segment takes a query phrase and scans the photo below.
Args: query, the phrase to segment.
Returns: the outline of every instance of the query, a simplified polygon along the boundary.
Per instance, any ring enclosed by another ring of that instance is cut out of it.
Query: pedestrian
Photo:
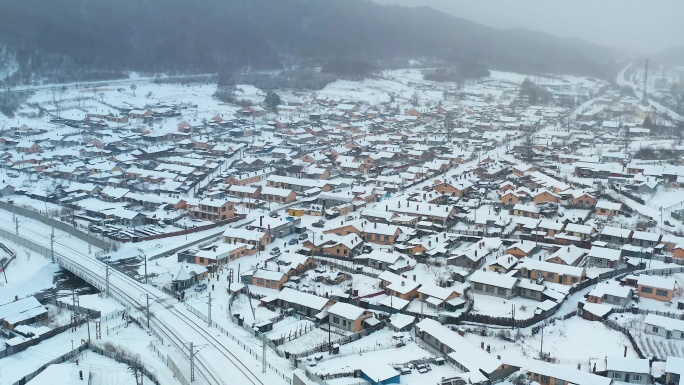
[[[212,284],[212,291],[214,291],[214,284]]]

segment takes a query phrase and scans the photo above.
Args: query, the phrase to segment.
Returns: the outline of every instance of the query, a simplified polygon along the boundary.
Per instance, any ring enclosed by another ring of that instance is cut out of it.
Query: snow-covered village
[[[493,70],[462,82],[432,80],[438,71],[415,61],[405,68],[376,70],[362,78],[337,78],[318,90],[258,86],[269,72],[242,76],[261,81],[225,84],[215,75],[148,75],[134,72],[122,79],[19,86],[1,91],[20,96],[15,109],[0,112],[0,385],[226,384],[347,385],[420,384],[455,385],[555,385],[684,384],[684,118],[673,106],[684,88],[684,67],[660,67],[639,61],[627,64],[612,79],[560,74],[531,75]]]

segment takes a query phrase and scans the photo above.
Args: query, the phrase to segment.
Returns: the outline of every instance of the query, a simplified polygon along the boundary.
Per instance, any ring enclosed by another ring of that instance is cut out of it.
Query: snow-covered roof
[[[587,250],[573,245],[562,247],[552,254],[546,258],[547,261],[554,258],[559,258],[564,262],[569,265],[573,265],[588,252]]]
[[[632,288],[625,286],[620,285],[617,281],[605,281],[607,282],[600,283],[593,289],[588,293],[588,295],[601,298],[605,295],[610,295],[615,297],[624,298],[630,298],[631,296]]]
[[[632,232],[632,230],[621,228],[609,226],[606,226],[602,229],[601,234],[603,235],[622,238],[628,239],[629,237]]]
[[[356,320],[364,314],[365,310],[362,308],[346,303],[338,302],[333,305],[327,309],[328,313],[334,315],[341,317],[348,320]]]
[[[668,356],[666,361],[665,370],[666,372],[675,374],[679,374],[680,376],[684,376],[684,358]]]
[[[516,248],[522,251],[526,254],[530,253],[535,247],[536,247],[534,242],[529,241],[527,242],[522,241],[514,244],[507,248],[507,251]]]
[[[493,272],[481,271],[477,271],[469,277],[470,282],[483,284],[498,287],[509,289],[513,289],[518,282],[518,278],[510,277],[510,276],[497,273]]]
[[[318,310],[322,310],[327,304],[329,300],[328,299],[311,294],[302,292],[289,288],[285,288],[273,297],[281,300],[286,302],[300,305],[309,308]]]
[[[648,359],[629,358],[623,357],[608,357],[607,360],[606,369],[609,371],[613,371],[633,373],[646,374],[650,374],[650,367]]]
[[[391,325],[398,329],[402,329],[409,325],[413,323],[417,319],[413,316],[410,316],[405,314],[397,313],[394,314],[390,316],[390,321]]]
[[[616,261],[620,260],[621,256],[621,250],[618,250],[607,248],[592,246],[587,256],[592,258],[603,259],[611,261]]]
[[[481,370],[486,373],[490,374],[497,370],[502,364],[496,357],[473,345],[466,339],[450,329],[444,326],[437,321],[428,318],[423,320],[416,324],[416,328],[434,337],[441,343],[447,346],[454,351],[448,355],[461,365],[467,368],[468,371],[477,373]]]
[[[586,385],[610,385],[613,380],[609,378],[600,376],[561,365],[548,363],[543,361],[519,357],[507,356],[503,359],[505,363],[537,374],[564,380],[568,383]]]
[[[677,281],[672,277],[668,277],[653,275],[647,275],[643,274],[638,277],[637,285],[640,285],[652,287],[669,290],[674,290],[675,285]]]
[[[253,272],[253,278],[270,280],[273,281],[280,281],[286,274],[282,272],[263,269],[259,269]]]
[[[525,268],[529,270],[536,270],[555,273],[561,275],[567,275],[580,277],[583,274],[584,270],[583,268],[572,266],[553,263],[542,261],[538,261],[534,259],[523,258],[518,265],[517,268]]]
[[[684,332],[684,321],[672,318],[661,316],[656,314],[650,313],[645,317],[644,322],[646,324],[661,327],[669,331],[674,332]]]
[[[445,300],[457,290],[450,288],[444,288],[431,284],[423,284],[418,290],[419,293],[432,297],[439,299],[443,301]]]
[[[619,203],[617,203],[605,200],[599,200],[596,204],[596,208],[599,209],[604,209],[613,211],[617,211],[621,210],[622,205]]]

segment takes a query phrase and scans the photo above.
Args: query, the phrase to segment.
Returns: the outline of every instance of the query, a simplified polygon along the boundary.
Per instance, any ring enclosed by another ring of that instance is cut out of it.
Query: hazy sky
[[[655,52],[671,47],[684,45],[684,0],[374,0],[379,3],[413,6],[425,5],[467,19],[498,28],[519,27],[551,34],[562,37],[577,37],[597,44],[630,49],[646,53]]]

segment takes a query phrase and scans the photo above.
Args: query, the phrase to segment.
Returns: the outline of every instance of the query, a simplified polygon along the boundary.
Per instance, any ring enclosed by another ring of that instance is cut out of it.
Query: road
[[[142,283],[94,258],[84,254],[71,244],[77,241],[72,238],[69,243],[56,241],[54,245],[54,254],[56,262],[102,291],[106,291],[106,276],[109,271],[109,293],[114,299],[131,308],[130,315],[141,321],[142,326],[146,325],[145,308],[148,295],[150,303],[150,330],[162,339],[164,345],[183,353],[185,360],[189,355],[189,343],[193,342],[195,347],[196,383],[210,385],[249,384],[261,385],[283,383],[283,379],[272,373],[260,373],[261,363],[244,351],[233,341],[211,329],[199,320],[173,298],[154,287]],[[22,226],[19,234],[22,238],[49,248],[50,244],[49,237],[28,226]],[[2,215],[0,219],[0,228],[14,232],[14,227],[11,215]],[[183,373],[189,382],[190,377],[189,373]],[[186,362],[176,362],[187,366]]]
[[[28,85],[13,87],[9,88],[9,92],[32,91],[50,90],[55,89],[60,89],[63,87],[78,87],[82,88],[103,86],[122,85],[139,82],[147,82],[155,80],[155,77],[139,77],[135,78],[117,79],[85,82],[79,82],[41,85]],[[189,75],[179,76],[185,79],[188,78],[200,78],[209,76],[213,76],[213,74],[198,74],[196,75]],[[0,89],[0,93],[8,92],[8,88]],[[170,79],[175,78],[174,76],[168,76],[160,79]]]
[[[627,70],[631,68],[634,64],[629,64],[624,68],[620,71],[616,77],[616,81],[618,85],[632,88],[637,96],[637,98],[641,98],[643,91],[640,87],[640,85],[634,83],[630,80],[625,79],[624,75]],[[657,112],[663,114],[667,116],[671,119],[677,122],[684,121],[684,117],[661,104],[649,97],[648,101],[651,106],[656,109]]]

